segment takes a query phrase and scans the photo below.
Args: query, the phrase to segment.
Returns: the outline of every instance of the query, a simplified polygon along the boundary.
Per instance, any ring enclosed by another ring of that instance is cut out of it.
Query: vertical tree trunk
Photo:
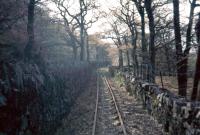
[[[89,44],[88,33],[86,36],[86,47],[87,51],[86,49],[87,53],[87,60],[89,63],[90,59],[90,52],[89,48],[90,50]]]
[[[191,100],[199,100],[200,102],[200,90],[199,91],[198,93],[198,89],[200,89],[200,87],[199,88],[200,74],[200,12],[199,14],[199,19],[195,27],[196,34],[197,38],[198,46],[197,58],[196,63],[196,69],[194,79],[193,85],[193,89],[191,97]]]
[[[26,59],[30,59],[32,54],[31,55],[32,48],[34,44],[34,14],[35,4],[35,0],[30,0],[29,4],[28,5],[28,21],[27,26],[28,40],[27,45],[25,47],[24,52]]]
[[[168,74],[170,77],[172,70],[171,71],[172,66],[171,68],[171,62],[169,56],[170,58],[169,49],[167,46],[164,47],[165,51],[165,55],[167,63]]]
[[[127,48],[126,50],[127,62],[127,66],[130,67],[130,61],[129,52]]]
[[[187,92],[187,61],[185,61],[182,51],[181,37],[180,28],[180,24],[179,7],[179,0],[173,0],[173,4],[174,18],[174,30],[175,36],[176,52],[177,68],[177,73],[178,85],[179,91],[178,89],[178,94],[182,96],[186,96]]]
[[[139,69],[138,71],[139,68],[137,56],[136,52],[137,46],[137,36],[138,38],[137,28],[135,28],[135,36],[134,38],[132,33],[132,44],[133,48],[132,52],[132,56],[134,63],[133,62],[134,66],[134,75],[138,74]]]
[[[196,1],[197,0],[193,0],[190,7],[190,13],[188,26],[186,36],[186,48],[184,52],[185,57],[186,56],[185,60],[188,65],[188,58],[189,52],[191,48],[191,43],[192,35],[191,37],[192,29],[194,14],[194,10],[196,6],[195,7]],[[187,74],[187,70],[188,68],[186,64],[185,67],[186,73],[184,74]],[[187,83],[187,79],[186,77],[186,81]],[[186,82],[186,86],[187,88],[187,84]],[[194,87],[193,90],[195,90]],[[190,97],[193,98],[193,96]]]
[[[194,14],[194,10],[196,6],[195,7],[196,1],[197,0],[193,0],[191,4],[190,11],[189,21],[187,29],[186,38],[186,47],[185,51],[186,55],[190,53],[189,52],[191,47],[191,43],[192,35],[191,37],[192,29]]]
[[[73,46],[73,50],[74,60],[77,60],[77,47],[75,46]]]
[[[200,90],[199,91],[198,93],[199,86],[198,88],[199,84],[200,78],[200,43],[197,45],[199,45],[198,48],[198,52],[196,64],[196,69],[194,78],[193,89],[191,99],[193,100],[197,100],[197,97],[199,101],[200,99]]]
[[[79,0],[81,14],[80,19],[81,19],[80,24],[81,22],[80,29],[80,41],[81,39],[80,47],[81,51],[80,49],[80,60],[83,61],[84,61],[84,56],[85,58],[84,54],[85,56],[84,51],[85,51],[84,40],[84,24],[83,9],[83,0]]]
[[[155,82],[155,43],[154,45],[155,39],[155,34],[154,23],[154,19],[152,5],[152,0],[145,0],[145,5],[149,21],[150,38],[150,40],[149,49],[150,47],[149,51],[150,49],[150,58],[152,69],[152,73],[153,73],[151,77],[152,78],[152,82]]]
[[[121,69],[123,66],[123,53],[121,49],[119,48],[118,47],[118,51],[119,55],[118,53],[119,59],[118,58],[119,66]]]
[[[84,61],[84,50],[85,52],[84,47],[84,41],[83,28],[81,27],[80,37],[81,39],[80,52],[80,60],[83,61]]]
[[[147,54],[147,48],[146,44],[145,31],[145,13],[143,5],[142,7],[142,2],[141,0],[137,1],[139,0],[131,0],[134,2],[138,12],[139,12],[139,13],[141,20],[141,39],[142,51],[142,55],[143,63],[147,63],[147,57],[148,59]]]
[[[142,54],[143,62],[143,63],[147,63],[147,51],[146,40],[145,36],[146,38],[145,31],[145,18],[144,9],[143,9],[140,15],[141,17],[141,39],[142,37],[141,42],[142,46],[142,50],[143,56]]]
[[[130,67],[130,60],[128,46],[128,41],[126,36],[124,36],[124,40],[126,47],[126,52],[127,62],[127,66]]]

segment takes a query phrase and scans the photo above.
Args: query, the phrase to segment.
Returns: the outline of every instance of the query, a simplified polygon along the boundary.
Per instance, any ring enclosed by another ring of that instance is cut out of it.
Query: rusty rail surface
[[[120,112],[115,98],[113,91],[107,78],[105,76],[104,79],[108,87],[110,93],[114,102],[115,109],[116,109],[119,120],[122,128],[123,132],[124,135],[127,135],[126,129],[124,123]]]
[[[102,81],[103,79],[106,85],[107,85],[108,89],[113,101],[115,109],[117,113],[117,117],[119,118],[120,125],[122,129],[124,135],[127,135],[127,132],[122,118],[121,114],[119,110],[119,108],[116,101],[114,94],[109,82],[106,77],[101,77],[100,78],[98,74],[97,81],[97,89],[96,100],[96,104],[94,118],[93,124],[92,135],[95,135],[96,133],[97,117],[98,113],[99,97],[99,87],[100,83],[99,82],[101,78],[102,78]]]
[[[95,135],[96,129],[97,117],[98,111],[99,97],[99,75],[97,72],[97,87],[96,85],[97,89],[96,100],[96,104],[95,111],[93,124],[92,135]]]

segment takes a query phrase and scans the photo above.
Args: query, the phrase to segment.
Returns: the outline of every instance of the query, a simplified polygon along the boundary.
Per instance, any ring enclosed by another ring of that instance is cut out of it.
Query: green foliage
[[[124,85],[125,83],[125,81],[122,75],[120,74],[122,73],[116,73],[115,77],[114,78],[115,82],[117,82],[117,83],[120,87]]]

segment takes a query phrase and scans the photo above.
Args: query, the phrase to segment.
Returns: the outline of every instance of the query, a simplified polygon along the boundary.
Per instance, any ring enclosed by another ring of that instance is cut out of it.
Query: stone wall
[[[31,63],[24,63],[23,61],[13,62],[5,62],[1,61],[0,64],[0,135],[52,135],[56,130],[56,129],[62,121],[61,121],[64,116],[67,116],[70,111],[70,109],[77,97],[89,87],[88,83],[92,80],[94,81],[93,68],[87,63],[82,63],[72,64],[71,66],[66,64],[62,69],[59,65],[53,69],[49,68],[45,68],[44,73],[37,64]]]
[[[169,133],[169,135],[200,135],[200,102],[192,102],[188,100],[187,101],[184,97],[180,97],[175,95],[168,90],[160,88],[159,87],[158,85],[145,82],[139,80],[127,72],[121,72],[121,70],[112,68],[113,69],[110,69],[112,75],[120,74],[124,79],[127,90],[135,95],[138,99],[139,100],[141,100],[145,108],[147,109],[148,113],[152,115],[157,121],[163,125],[163,128],[165,132]]]

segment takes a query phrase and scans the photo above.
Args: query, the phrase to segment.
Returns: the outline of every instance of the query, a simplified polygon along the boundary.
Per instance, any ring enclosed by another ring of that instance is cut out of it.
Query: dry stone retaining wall
[[[53,69],[46,67],[43,72],[37,64],[33,63],[25,63],[22,61],[12,62],[8,62],[0,61],[0,135],[30,135],[28,134],[37,135],[52,135],[60,125],[63,118],[69,114],[71,107],[75,102],[76,98],[77,98],[89,87],[88,83],[93,79],[93,68],[90,64],[86,63],[74,63],[70,65],[65,64],[63,68],[58,66]]]
[[[165,131],[169,133],[169,135],[200,135],[200,102],[192,102],[182,97],[177,96],[172,93],[168,90],[160,88],[158,87],[160,86],[150,83],[144,82],[140,80],[139,80],[133,76],[128,72],[122,72],[118,69],[110,68],[111,75],[113,75],[120,74],[124,79],[124,81],[126,85],[127,90],[132,93],[140,100],[141,100],[144,106],[148,111],[148,113],[158,120],[158,122],[162,124]]]

